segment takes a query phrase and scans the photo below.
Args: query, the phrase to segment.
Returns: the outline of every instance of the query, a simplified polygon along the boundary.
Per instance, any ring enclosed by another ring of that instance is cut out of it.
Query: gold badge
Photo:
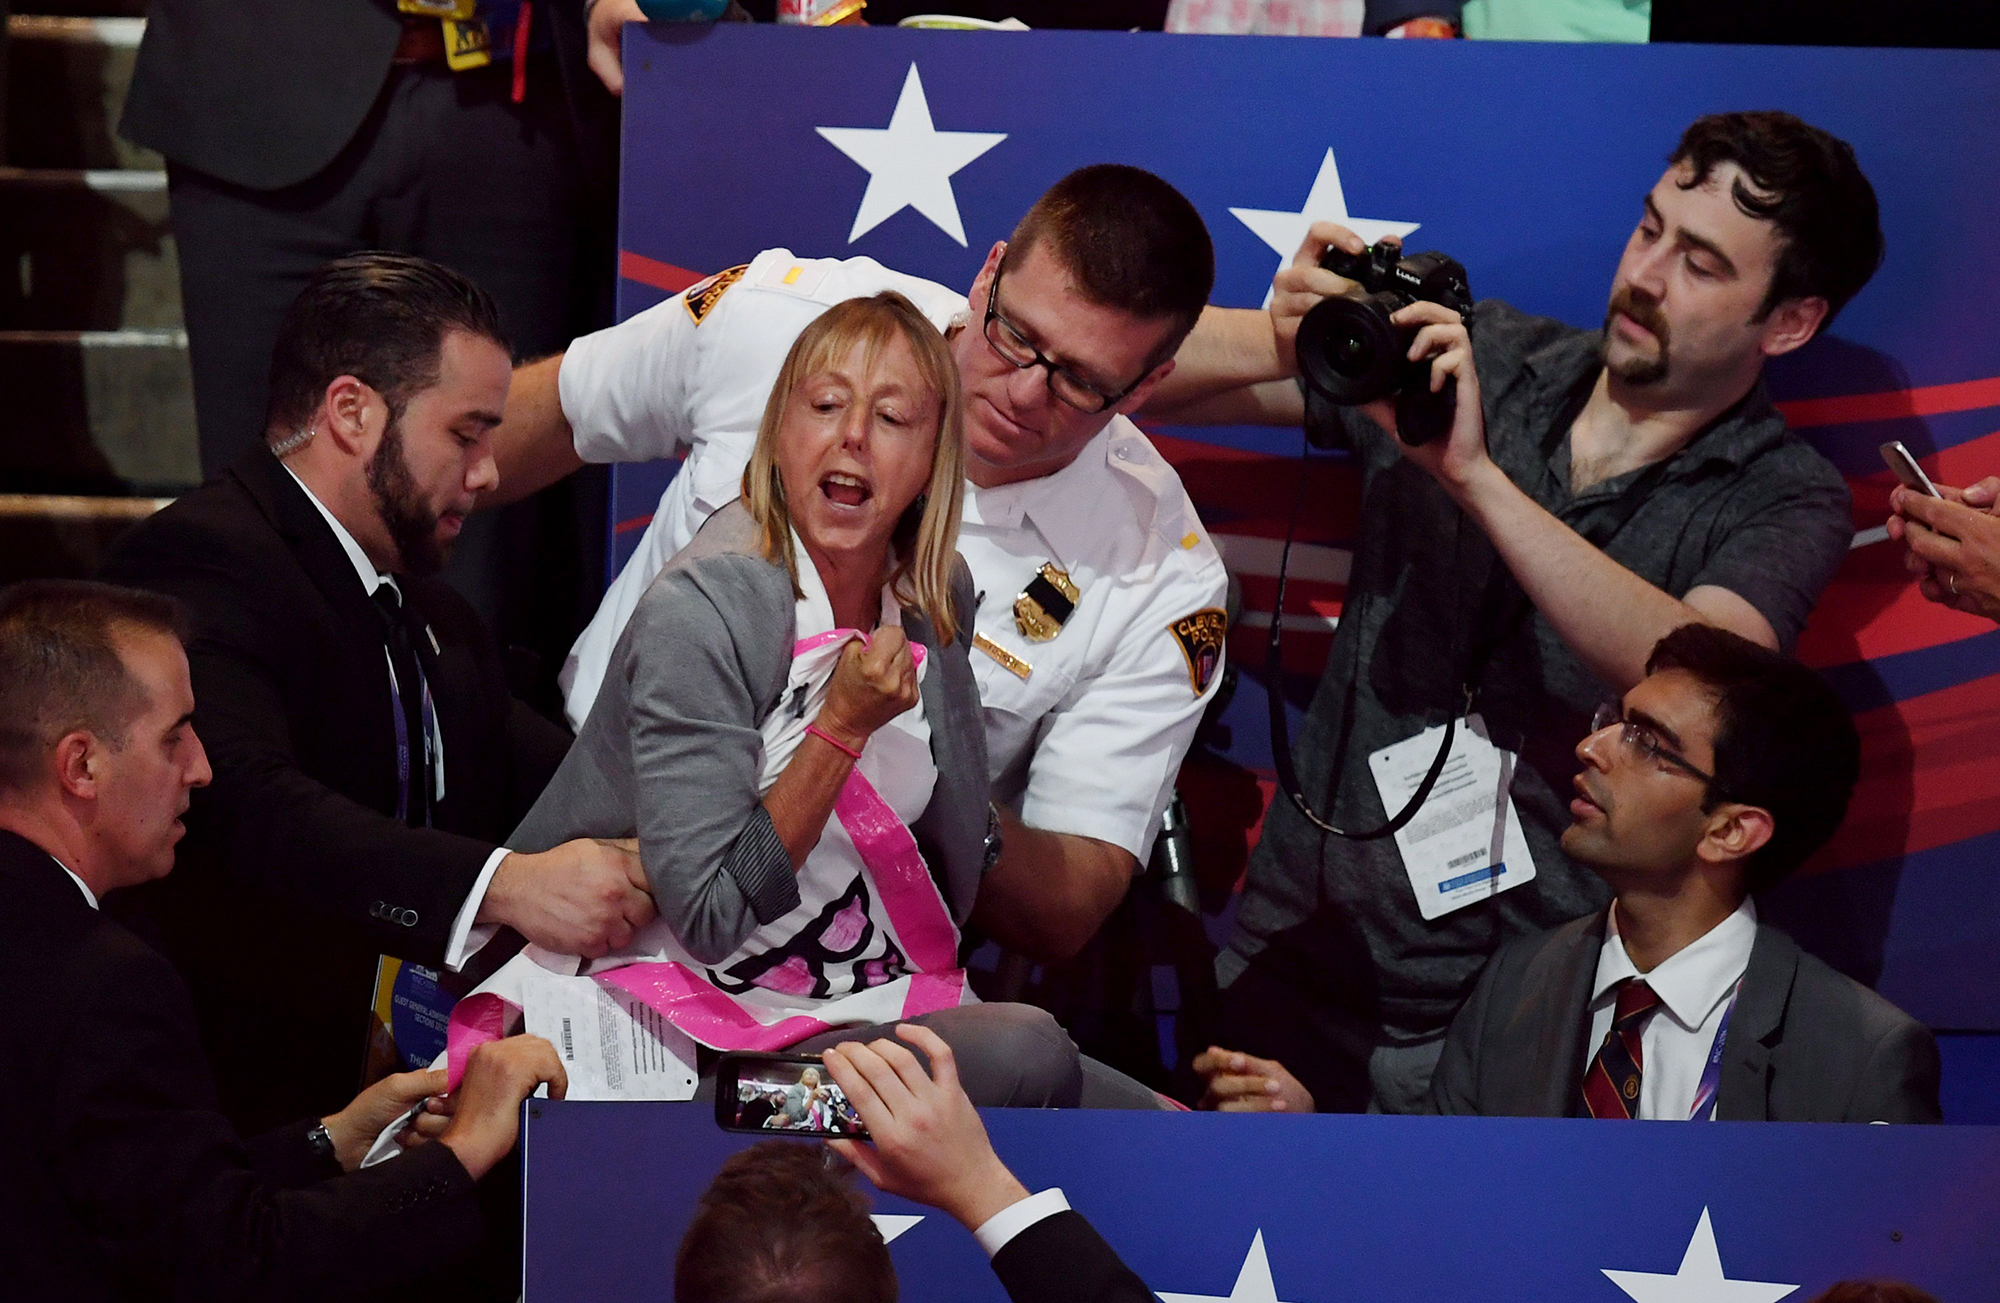
[[[1197,697],[1206,691],[1222,659],[1227,629],[1227,614],[1221,608],[1205,608],[1171,622],[1169,628],[1186,659],[1194,693]]]
[[[1079,590],[1065,571],[1052,562],[1041,565],[1038,573],[1018,595],[1013,607],[1019,632],[1031,641],[1041,642],[1053,639],[1060,632],[1075,609],[1079,596]]]
[[[448,67],[456,72],[487,66],[491,61],[491,44],[489,31],[484,21],[475,17],[463,20],[443,19],[442,26]]]
[[[684,293],[684,305],[693,322],[698,326],[726,291],[738,281],[747,270],[748,264],[743,264],[717,273],[689,287]]]
[[[1027,680],[1032,673],[1032,666],[982,633],[975,632],[973,641],[975,646],[1023,681]]]

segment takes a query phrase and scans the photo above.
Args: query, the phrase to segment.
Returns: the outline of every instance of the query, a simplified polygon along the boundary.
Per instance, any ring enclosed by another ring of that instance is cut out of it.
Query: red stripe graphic
[[[662,290],[670,294],[677,293],[700,280],[705,273],[689,270],[626,250],[620,250],[619,269],[621,277]]]
[[[1794,429],[1867,421],[1889,420],[1903,417],[1942,414],[2000,405],[2000,376],[1985,379],[1874,393],[1783,402],[1776,404]]]

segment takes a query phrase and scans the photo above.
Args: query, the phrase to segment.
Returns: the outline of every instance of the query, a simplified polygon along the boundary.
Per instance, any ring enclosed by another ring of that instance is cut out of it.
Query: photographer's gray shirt
[[[1522,600],[1490,543],[1425,471],[1400,456],[1392,436],[1352,409],[1338,412],[1362,471],[1362,504],[1347,599],[1317,693],[1293,748],[1303,792],[1322,814],[1343,827],[1377,826],[1387,818],[1366,761],[1370,753],[1442,723],[1454,713],[1474,647],[1503,628],[1474,702],[1497,745],[1520,753],[1510,789],[1538,872],[1532,882],[1427,922],[1419,915],[1394,839],[1353,843],[1319,833],[1278,795],[1252,858],[1231,941],[1217,963],[1225,986],[1251,968],[1338,1025],[1380,1029],[1381,1043],[1408,1043],[1441,1034],[1490,953],[1509,937],[1558,925],[1604,906],[1610,892],[1594,874],[1568,861],[1559,849],[1579,743],[1595,706],[1615,697]],[[1677,598],[1704,584],[1730,589],[1759,609],[1788,652],[1851,543],[1850,494],[1834,466],[1789,432],[1761,384],[1669,460],[1570,494],[1568,425],[1599,372],[1598,336],[1488,300],[1476,307],[1472,334],[1492,459],[1530,496],[1629,570]]]

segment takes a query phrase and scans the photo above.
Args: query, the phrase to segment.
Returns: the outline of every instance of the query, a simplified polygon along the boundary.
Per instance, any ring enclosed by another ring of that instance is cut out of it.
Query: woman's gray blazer
[[[795,639],[795,599],[788,574],[761,555],[754,524],[740,501],[718,511],[647,587],[614,651],[604,684],[576,741],[545,791],[507,842],[509,849],[537,853],[577,837],[638,837],[642,862],[660,913],[688,952],[703,963],[720,963],[758,927],[789,913],[800,901],[792,864],[758,796],[764,719],[782,703]],[[905,633],[928,650],[922,700],[939,776],[930,803],[911,831],[956,922],[968,918],[981,875],[989,795],[987,755],[977,690],[968,657],[975,607],[969,570],[958,561],[951,591],[959,629],[952,645],[941,647],[929,622],[916,610],[903,611]]]

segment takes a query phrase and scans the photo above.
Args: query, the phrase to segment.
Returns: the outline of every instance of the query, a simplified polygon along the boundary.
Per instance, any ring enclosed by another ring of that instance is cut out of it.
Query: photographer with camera
[[[1684,132],[1621,257],[1602,332],[1580,330],[1488,299],[1464,316],[1465,278],[1447,258],[1367,250],[1351,231],[1321,223],[1276,281],[1269,314],[1211,309],[1181,357],[1182,388],[1155,399],[1162,419],[1304,422],[1315,442],[1350,446],[1362,473],[1362,503],[1345,608],[1297,749],[1297,797],[1275,800],[1250,867],[1230,945],[1219,961],[1228,1045],[1287,1063],[1323,1109],[1419,1110],[1449,1021],[1498,944],[1603,908],[1607,889],[1561,854],[1574,748],[1596,706],[1636,685],[1657,639],[1688,621],[1711,622],[1767,647],[1789,649],[1850,543],[1849,495],[1837,470],[1787,430],[1760,380],[1765,361],[1803,347],[1872,276],[1882,252],[1876,197],[1847,144],[1785,113],[1755,112],[1703,117]],[[1397,352],[1430,371],[1401,372]]]

